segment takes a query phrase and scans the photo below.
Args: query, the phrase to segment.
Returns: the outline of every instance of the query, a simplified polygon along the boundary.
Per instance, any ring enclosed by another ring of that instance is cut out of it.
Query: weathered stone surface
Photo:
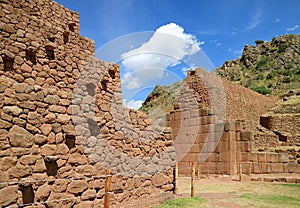
[[[6,32],[11,33],[16,33],[16,28],[15,30],[14,25],[10,24],[7,24],[3,23],[1,24],[0,25],[0,29]]]
[[[49,108],[50,111],[58,113],[65,113],[66,111],[66,107],[58,105],[51,105]]]
[[[72,125],[66,124],[68,125],[64,125],[63,124],[62,129],[66,134],[67,135],[72,136],[76,136],[76,134],[75,127]]]
[[[73,194],[77,194],[81,193],[87,189],[88,187],[88,183],[86,181],[78,180],[73,180],[68,186],[67,191]]]
[[[154,186],[159,187],[157,186],[161,186],[167,183],[168,179],[169,178],[162,173],[160,173],[156,174],[153,178],[153,182],[152,182]]]
[[[34,136],[34,143],[39,145],[44,144],[47,142],[47,137],[45,135],[37,134]]]
[[[80,208],[93,207],[93,202],[91,201],[83,201],[85,202],[80,202],[80,203],[74,206],[74,208]]]
[[[28,65],[25,63],[21,66],[21,70],[25,73],[31,73],[32,72],[32,68]]]
[[[5,171],[6,171],[10,168],[15,166],[17,163],[17,157],[4,157],[0,160],[1,162],[0,170]]]
[[[0,141],[3,141],[7,139],[8,135],[8,131],[4,129],[0,129]]]
[[[45,120],[46,123],[54,123],[56,121],[56,117],[54,113],[50,113],[46,115]]]
[[[58,95],[48,95],[44,100],[45,102],[49,104],[54,105],[59,103],[60,99]]]
[[[18,197],[18,186],[8,186],[10,187],[5,187],[1,189],[0,190],[0,206],[3,207],[7,206],[16,202]]]
[[[48,134],[49,136],[49,132],[50,133],[52,129],[52,125],[50,124],[42,124],[40,127],[40,129],[43,135],[47,136]]]
[[[1,32],[0,52],[0,181],[9,181],[38,180],[31,184],[35,195],[34,202],[44,202],[48,200],[47,204],[38,204],[37,207],[98,207],[103,206],[104,178],[97,179],[97,183],[92,179],[82,179],[74,180],[74,178],[100,176],[104,175],[107,167],[134,173],[135,163],[133,159],[128,161],[123,157],[124,153],[130,157],[149,156],[150,151],[155,153],[164,151],[165,138],[163,132],[159,132],[159,141],[156,142],[155,137],[151,130],[143,135],[139,133],[139,129],[146,130],[150,123],[145,121],[146,116],[138,112],[133,113],[135,122],[133,129],[129,124],[130,119],[122,117],[124,107],[118,107],[115,112],[120,123],[116,124],[112,111],[114,94],[117,95],[117,102],[121,105],[118,95],[121,95],[119,67],[115,64],[103,62],[94,57],[94,45],[92,41],[80,36],[78,14],[62,7],[53,1],[44,0],[40,1],[17,1],[0,4],[0,16],[4,17],[5,24],[0,23]],[[13,205],[22,205],[22,195],[20,187],[16,186],[15,196],[3,203],[3,198],[0,193],[0,206]],[[150,195],[154,192],[152,181],[146,184],[137,176],[134,182],[135,189],[143,185],[148,186]],[[114,145],[122,158],[111,158],[113,149],[103,147],[104,142]],[[133,190],[128,191],[127,199],[141,196],[147,190],[143,188],[138,191]],[[120,174],[119,187],[123,187],[127,179]],[[138,140],[143,136],[149,138],[150,144],[144,144]],[[116,192],[116,203],[125,198]],[[101,137],[100,130],[102,126],[107,138]],[[94,161],[90,163],[88,159],[92,153]],[[101,83],[96,81],[104,77],[105,82]],[[78,124],[72,119],[74,115],[78,120]],[[104,160],[104,167],[98,164]],[[80,127],[75,132],[75,125]],[[4,189],[0,184],[0,192]],[[68,34],[68,39],[62,34]],[[99,193],[98,200],[95,193]],[[89,61],[95,59],[94,63]],[[88,92],[83,91],[88,88]],[[97,114],[95,119],[94,112]]]
[[[95,198],[96,196],[96,190],[92,189],[87,189],[89,190],[84,191],[81,196],[81,199],[84,200],[91,200]]]
[[[1,119],[0,120],[0,128],[3,129],[7,129],[11,127],[12,125],[8,122]]]
[[[16,106],[4,106],[2,109],[4,113],[11,114],[14,116],[18,116],[22,113],[22,109]]]
[[[69,155],[68,163],[73,164],[78,164],[83,165],[87,163],[87,157],[85,155],[81,155],[81,154],[76,153],[74,154]]]
[[[14,178],[18,178],[19,179],[23,177],[27,176],[31,174],[32,170],[30,166],[29,166],[18,165],[14,167],[10,169],[9,169],[8,173],[9,172],[10,177]]]
[[[42,146],[41,154],[44,156],[54,156],[56,153],[57,149],[56,145],[53,145],[47,144]]]
[[[73,207],[75,203],[74,199],[74,195],[73,195],[69,193],[59,193],[51,192],[50,196],[48,197],[48,201],[47,206],[50,208],[62,207],[71,208]]]
[[[20,158],[20,163],[24,165],[31,165],[35,163],[37,158],[37,156],[35,155],[25,155]]]
[[[8,134],[9,140],[10,140],[10,144],[15,147],[31,147],[33,143],[33,135],[23,128],[16,125],[14,125],[10,130]]]
[[[42,116],[38,113],[36,112],[29,112],[28,114],[27,121],[32,124],[34,125],[39,124],[40,124],[42,120]]]
[[[37,159],[37,160],[33,169],[33,172],[36,172],[41,173],[47,170],[46,169],[45,163],[43,159]]]
[[[62,124],[67,124],[70,120],[71,119],[69,115],[61,114],[59,114],[57,118],[57,122],[58,122]]]
[[[47,199],[49,196],[51,191],[51,187],[46,183],[44,184],[38,188],[36,192],[35,193],[35,197],[38,202],[43,202],[47,201]]]

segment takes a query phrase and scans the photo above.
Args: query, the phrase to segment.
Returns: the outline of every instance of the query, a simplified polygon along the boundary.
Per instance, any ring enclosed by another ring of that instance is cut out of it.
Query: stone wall
[[[0,3],[0,160],[0,206],[20,206],[24,204],[35,205],[39,207],[103,207],[104,187],[106,174],[109,169],[112,175],[111,190],[111,205],[118,207],[150,206],[172,196],[173,184],[173,169],[175,154],[170,129],[153,129],[142,113],[127,109],[122,106],[119,65],[102,62],[94,57],[94,42],[79,35],[79,13],[73,12],[50,0],[16,0],[6,1]]]
[[[189,176],[192,161],[200,165],[200,173],[206,175],[212,174],[229,175],[238,175],[241,165],[242,169],[242,173],[249,174],[293,173],[300,173],[300,165],[295,161],[290,161],[288,153],[276,153],[254,152],[254,138],[252,132],[246,131],[241,121],[228,121],[224,123],[219,122],[215,115],[208,109],[203,108],[198,110],[183,110],[177,109],[171,112],[169,119],[169,124],[173,129],[173,140],[179,140],[179,146],[186,147],[185,154],[179,161],[179,174]],[[188,122],[193,123],[196,119],[199,120],[199,124],[185,126],[184,123]],[[182,154],[181,149],[176,149],[176,154]],[[185,135],[179,134],[179,132],[185,132]],[[196,129],[195,131],[191,131],[191,128]],[[179,138],[179,135],[186,139]]]
[[[268,145],[276,146],[279,142],[277,135],[262,127],[259,132],[248,131],[258,124],[260,113],[264,112],[274,104],[272,103],[265,103],[275,99],[263,96],[237,85],[222,81],[224,88],[218,86],[218,80],[206,72],[202,68],[195,71],[189,71],[186,80],[187,84],[176,101],[175,110],[172,111],[168,119],[168,124],[173,130],[173,138],[176,151],[176,158],[179,163],[179,174],[186,175],[190,175],[191,163],[194,162],[199,164],[201,174],[218,174],[235,175],[239,173],[241,167],[243,173],[255,174],[274,173],[300,173],[300,166],[294,157],[289,160],[289,153],[277,153],[255,152],[255,146],[265,142]],[[216,108],[216,106],[222,108],[222,89],[225,93],[225,105],[224,111]],[[227,115],[220,119],[222,113]],[[252,114],[253,110],[258,114]],[[257,103],[262,103],[258,107]],[[250,123],[245,121],[248,119]],[[254,134],[256,138],[254,142]]]
[[[258,93],[242,86],[238,84],[221,79],[212,73],[210,73],[203,69],[199,68],[194,71],[189,71],[186,80],[188,87],[193,91],[198,103],[202,107],[208,107],[211,109],[213,109],[220,120],[239,120],[244,121],[248,130],[256,130],[256,126],[259,125],[260,116],[268,112],[268,110],[275,106],[277,98],[272,96],[266,96]],[[223,110],[222,105],[226,105]]]
[[[300,145],[300,114],[277,114],[271,115],[265,114],[267,115],[262,115],[260,118],[260,124],[269,130],[273,132],[278,136],[279,140],[282,145]]]

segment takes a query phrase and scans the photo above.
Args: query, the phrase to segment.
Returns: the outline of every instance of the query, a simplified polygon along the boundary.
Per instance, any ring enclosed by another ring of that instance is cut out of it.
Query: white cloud
[[[190,70],[195,70],[197,68],[193,63],[191,66],[187,67],[183,67],[181,70],[182,73],[186,76],[187,76],[187,72]]]
[[[297,30],[299,27],[299,25],[297,24],[292,27],[285,29],[290,32]]]
[[[251,18],[250,22],[246,28],[246,29],[251,30],[257,27],[261,21],[262,14],[263,14],[261,10],[262,9],[258,9]]]
[[[233,54],[237,55],[241,55],[243,51],[243,49],[239,49],[241,50],[235,50],[234,49]]]
[[[181,72],[186,76],[187,76],[187,72],[191,69],[189,68],[185,67],[181,69]]]
[[[279,23],[280,21],[281,20],[277,17],[275,20],[275,23]]]
[[[200,49],[200,45],[205,43],[203,42],[198,42],[195,36],[185,33],[183,28],[178,25],[174,23],[169,23],[158,28],[154,33],[152,37],[148,41],[138,48],[132,50],[122,54],[122,64],[125,68],[125,72],[124,77],[122,81],[123,86],[128,89],[132,89],[137,88],[148,81],[162,78],[164,71],[168,67],[177,65],[183,57],[197,53]]]
[[[211,40],[208,42],[215,43],[217,47],[221,47],[222,45],[221,41],[220,43],[216,38],[215,40]]]
[[[141,104],[145,101],[139,100],[135,100],[133,99],[128,101],[125,99],[123,99],[123,105],[129,108],[135,109],[136,110],[138,109],[143,105]]]

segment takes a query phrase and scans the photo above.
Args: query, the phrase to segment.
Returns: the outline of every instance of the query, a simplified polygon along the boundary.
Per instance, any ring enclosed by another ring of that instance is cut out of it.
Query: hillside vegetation
[[[245,45],[242,56],[236,60],[227,61],[220,67],[215,70],[216,74],[225,79],[236,83],[253,90],[262,94],[270,94],[278,96],[295,95],[299,95],[295,98],[299,99],[300,89],[300,35],[289,34],[287,35],[274,38],[269,42],[265,42],[261,40],[256,40],[256,46]],[[167,113],[173,109],[174,99],[178,94],[184,85],[185,81],[181,81],[168,86],[156,86],[154,90],[147,97],[140,110],[148,113],[157,107]],[[298,108],[299,103],[289,103],[289,105],[281,105],[276,108],[277,111],[291,111],[296,112],[292,109]],[[231,89],[227,93],[232,94]],[[226,86],[230,86],[229,82]],[[240,93],[239,89],[236,93]],[[235,106],[233,101],[232,105]]]
[[[139,110],[148,113],[153,109],[159,108],[166,113],[169,113],[172,109],[173,111],[174,100],[179,94],[182,89],[184,85],[184,81],[180,81],[182,82],[177,82],[171,85],[167,86],[163,86],[157,85],[150,94],[149,94]]]
[[[280,36],[272,39],[270,42],[265,42],[261,40],[256,40],[256,46],[245,45],[242,56],[236,60],[227,61],[220,67],[216,69],[216,73],[227,80],[235,82],[262,94],[282,95],[292,90],[300,89],[300,35],[289,34],[289,35]]]

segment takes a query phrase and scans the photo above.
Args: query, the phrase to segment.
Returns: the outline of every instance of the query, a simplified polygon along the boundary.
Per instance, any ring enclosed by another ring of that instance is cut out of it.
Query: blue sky
[[[210,61],[210,66],[204,64],[203,66],[209,68],[220,66],[227,60],[235,59],[240,56],[245,44],[254,45],[254,41],[258,39],[270,41],[275,36],[289,33],[300,34],[300,0],[235,0],[221,1],[211,0],[207,1],[195,0],[176,1],[166,0],[89,0],[82,1],[65,0],[55,0],[59,3],[72,10],[80,13],[80,24],[81,34],[95,41],[96,49],[100,49],[100,59],[106,59],[103,46],[111,48],[119,44],[123,41],[128,41],[130,37],[134,36],[135,43],[130,46],[119,51],[121,59],[130,54],[130,50],[139,51],[142,44],[148,41],[158,29],[170,34],[172,30],[186,41],[179,47],[190,48],[182,54],[174,54],[178,59],[182,60],[188,56],[194,56],[196,51],[199,55],[191,58],[194,60],[206,56]],[[182,61],[166,61],[157,68],[163,67],[162,72],[155,69],[152,74],[148,71],[138,72],[137,67],[152,67],[148,65],[132,64],[134,60],[120,60],[122,79],[122,88],[125,99],[133,102],[132,108],[136,104],[140,104],[148,92],[157,84],[163,84],[172,81],[178,81],[184,77],[183,71],[188,68],[195,67],[192,62],[188,63]],[[127,72],[126,78],[141,83],[147,83],[134,85],[130,81],[132,89],[128,89],[124,83],[124,77]],[[129,35],[144,32],[141,36]],[[153,41],[153,46],[162,43]],[[151,81],[145,79],[150,77],[154,74]],[[172,46],[174,44],[168,44],[164,47]],[[150,54],[147,58],[154,58]],[[200,49],[194,48],[198,45]],[[147,77],[141,73],[148,74]],[[164,48],[161,50],[170,51]]]

